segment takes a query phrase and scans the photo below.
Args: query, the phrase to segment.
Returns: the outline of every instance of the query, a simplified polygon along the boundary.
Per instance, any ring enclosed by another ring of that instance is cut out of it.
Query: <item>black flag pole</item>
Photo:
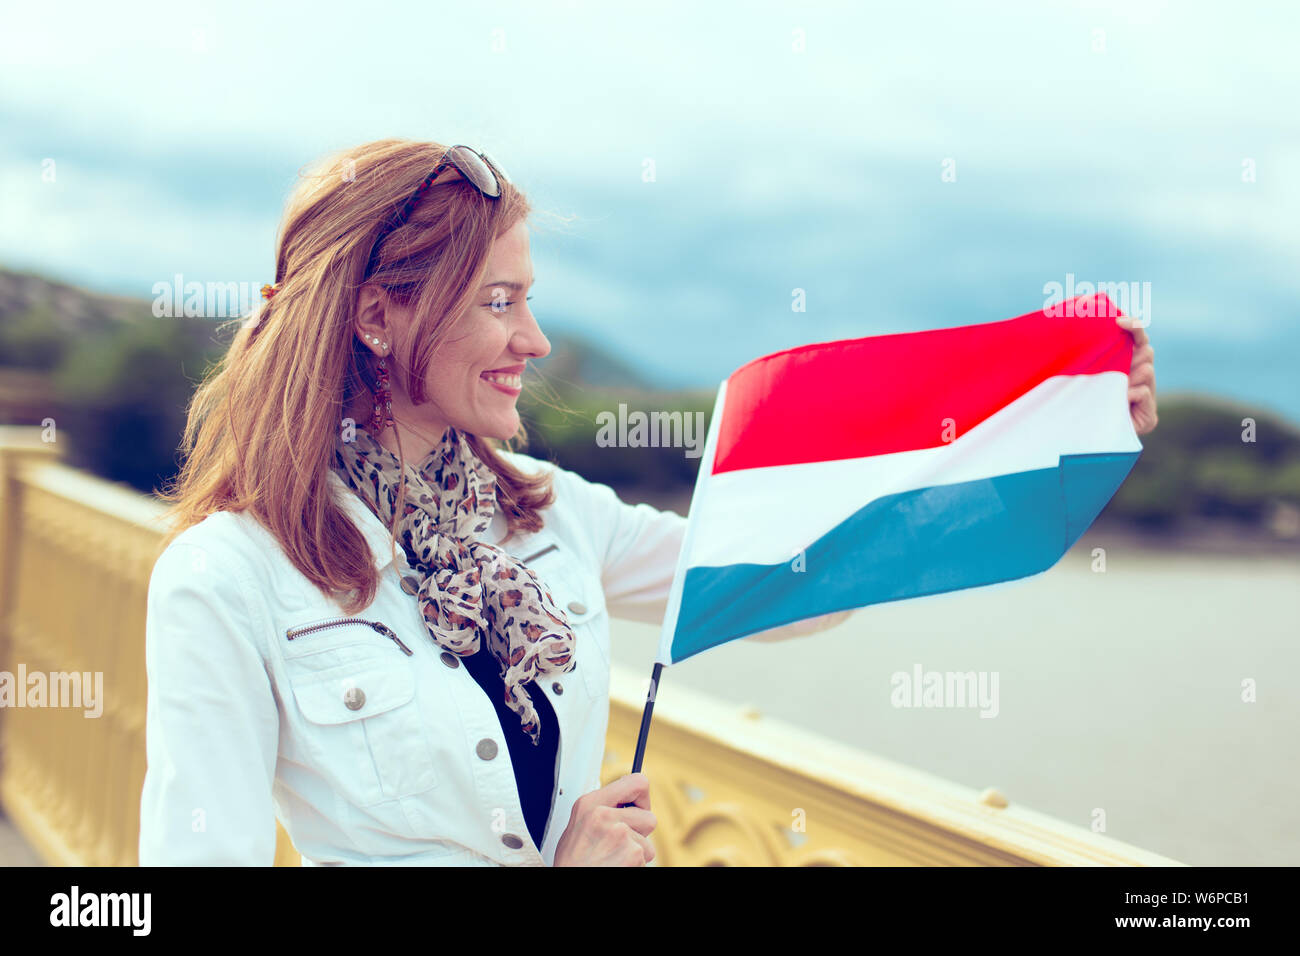
[[[639,731],[633,763],[630,773],[640,773],[649,732],[656,693],[663,665],[661,662],[655,662],[653,670]],[[620,803],[619,808],[635,806],[635,803]]]
[[[639,732],[635,754],[631,772],[636,773],[640,772],[647,741],[657,688],[663,664],[656,661],[653,670]]]

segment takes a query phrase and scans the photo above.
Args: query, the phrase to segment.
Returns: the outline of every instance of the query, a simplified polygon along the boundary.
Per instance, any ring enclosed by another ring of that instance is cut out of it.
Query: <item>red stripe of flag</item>
[[[1114,321],[1120,313],[1103,292],[1054,306],[1063,316],[1047,315],[1041,310],[1007,320],[954,328],[895,334],[808,345],[762,357],[742,366],[729,379],[712,472],[864,457],[942,445],[945,419],[953,419],[958,437],[1052,376],[1129,370],[1133,338]],[[1077,304],[1092,299],[1091,310]]]

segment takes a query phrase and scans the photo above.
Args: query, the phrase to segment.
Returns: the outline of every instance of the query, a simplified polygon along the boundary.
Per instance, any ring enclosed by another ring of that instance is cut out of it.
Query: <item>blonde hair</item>
[[[462,177],[428,188],[405,222],[382,238],[371,273],[365,274],[375,241],[416,188],[444,157],[446,146],[388,138],[334,154],[302,174],[284,212],[277,241],[275,296],[261,303],[193,395],[180,448],[184,458],[180,473],[158,496],[169,503],[164,549],[179,533],[217,511],[248,512],[277,539],[289,560],[329,598],[352,591],[340,606],[353,615],[373,602],[378,582],[366,541],[332,495],[328,475],[345,410],[374,380],[376,358],[355,335],[357,292],[365,280],[379,283],[402,305],[414,305],[415,326],[406,355],[390,354],[391,374],[416,405],[424,401],[425,377],[450,324],[470,307],[482,283],[492,242],[532,211],[524,194],[503,179],[499,198],[486,197]],[[473,450],[496,475],[498,503],[511,534],[541,529],[540,510],[554,499],[548,475],[526,476],[498,454],[498,440],[466,435]],[[510,442],[527,442],[523,425]]]

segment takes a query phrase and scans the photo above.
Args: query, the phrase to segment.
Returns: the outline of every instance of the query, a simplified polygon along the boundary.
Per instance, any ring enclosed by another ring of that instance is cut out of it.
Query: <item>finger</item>
[[[617,818],[620,822],[625,823],[638,833],[648,836],[655,828],[657,824],[657,819],[651,811],[631,806],[624,808],[619,808]]]
[[[1136,332],[1139,329],[1144,328],[1145,324],[1138,317],[1131,315],[1116,315],[1116,322],[1123,327],[1128,328]]]
[[[649,862],[655,858],[655,852],[652,844],[646,837],[633,831],[630,835],[640,846],[644,859],[642,865]]]
[[[1154,403],[1149,406],[1140,406],[1139,411],[1137,416],[1138,420],[1135,424],[1135,430],[1141,435],[1149,433],[1156,427],[1158,420]]]
[[[1133,337],[1135,348],[1146,345],[1149,341],[1144,325],[1140,324],[1138,320],[1131,316],[1118,316],[1116,321],[1119,326],[1128,330]]]
[[[1149,344],[1134,348],[1132,357],[1131,368],[1135,368],[1142,364],[1153,364],[1154,358],[1154,350],[1153,345]]]
[[[1142,385],[1128,388],[1128,399],[1131,404],[1136,404],[1143,405],[1147,403],[1153,402],[1154,398],[1153,394],[1149,386]]]
[[[1130,399],[1132,403],[1130,411],[1135,430],[1139,435],[1146,434],[1153,430],[1157,425],[1156,402],[1154,394],[1147,386],[1140,386],[1130,390]]]
[[[633,804],[646,810],[650,810],[649,789],[649,782],[644,773],[627,774],[596,792],[600,805],[617,807],[623,804]]]
[[[1144,328],[1138,325],[1129,324],[1122,326],[1129,331],[1132,337],[1135,350],[1145,345],[1149,344],[1149,338]]]
[[[1129,387],[1132,388],[1141,385],[1146,385],[1154,389],[1155,381],[1154,365],[1148,363],[1135,368],[1131,372],[1129,378]]]

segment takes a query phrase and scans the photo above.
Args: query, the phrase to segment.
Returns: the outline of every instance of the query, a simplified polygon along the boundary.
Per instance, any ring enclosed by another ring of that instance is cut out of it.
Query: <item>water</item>
[[[660,700],[678,683],[876,754],[974,788],[995,787],[1012,801],[1086,828],[1102,809],[1107,835],[1192,865],[1300,865],[1300,768],[1296,761],[1300,722],[1300,560],[1284,557],[1186,555],[1125,545],[1089,534],[1053,569],[1032,578],[985,588],[865,608],[831,631],[773,645],[737,640],[665,669]],[[926,671],[997,672],[998,714],[986,719],[975,709],[892,707],[891,674],[912,671],[918,664]],[[658,628],[615,620],[612,638],[614,661],[649,677],[658,638]],[[1107,547],[1105,572],[1091,570],[1091,548]],[[1243,702],[1245,680],[1255,681],[1256,702]]]

